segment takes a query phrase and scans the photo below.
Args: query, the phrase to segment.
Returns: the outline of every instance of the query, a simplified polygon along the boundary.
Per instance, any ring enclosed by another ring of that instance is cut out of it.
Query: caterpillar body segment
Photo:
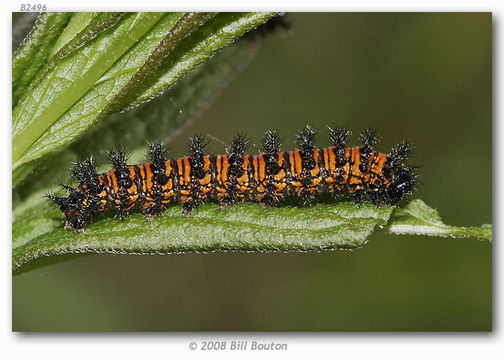
[[[267,131],[263,140],[263,152],[255,155],[245,155],[247,140],[243,135],[239,135],[232,141],[229,154],[215,155],[205,155],[205,141],[203,136],[196,136],[189,140],[189,155],[181,158],[168,159],[164,157],[164,148],[162,144],[150,145],[148,162],[127,166],[124,152],[118,151],[108,153],[114,168],[106,173],[96,174],[92,158],[76,164],[72,170],[73,177],[80,183],[75,189],[63,184],[70,194],[65,197],[47,195],[64,212],[66,219],[66,228],[78,233],[96,214],[113,211],[123,217],[133,210],[139,210],[150,220],[172,204],[182,204],[182,215],[188,216],[201,204],[209,200],[218,202],[223,209],[239,201],[252,201],[268,207],[290,197],[297,197],[309,205],[318,194],[328,193],[335,197],[348,196],[358,204],[367,199],[378,205],[395,205],[414,191],[416,180],[415,167],[404,164],[412,147],[409,143],[398,144],[388,155],[374,150],[377,139],[376,133],[368,129],[361,137],[361,146],[348,147],[345,142],[350,133],[346,128],[330,129],[332,146],[318,149],[314,146],[316,131],[307,126],[297,137],[297,148],[292,151],[281,152],[279,135],[275,132]]]

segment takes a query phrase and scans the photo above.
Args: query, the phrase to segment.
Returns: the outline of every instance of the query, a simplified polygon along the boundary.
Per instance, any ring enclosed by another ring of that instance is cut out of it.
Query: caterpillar
[[[117,212],[122,219],[132,210],[139,209],[149,221],[171,204],[176,203],[182,204],[182,215],[187,216],[201,204],[209,200],[217,201],[223,209],[238,201],[253,201],[265,206],[271,206],[288,197],[297,197],[309,205],[317,194],[329,193],[337,199],[346,195],[358,204],[367,199],[378,205],[395,205],[412,192],[417,178],[416,167],[404,164],[413,146],[405,141],[396,146],[387,154],[378,152],[373,149],[378,140],[375,131],[368,129],[361,136],[361,146],[347,147],[346,141],[350,131],[345,128],[329,129],[332,146],[320,149],[314,147],[316,132],[307,125],[297,136],[297,149],[287,152],[280,152],[280,139],[277,131],[267,131],[262,142],[263,152],[256,155],[244,155],[248,140],[242,135],[237,135],[232,142],[228,153],[221,155],[205,155],[204,149],[206,145],[204,137],[198,135],[188,140],[189,155],[181,158],[165,159],[163,143],[149,145],[148,161],[137,165],[127,165],[125,152],[112,150],[108,154],[114,169],[98,175],[91,157],[84,161],[75,163],[71,171],[79,185],[75,188],[61,184],[70,194],[65,197],[45,195],[59,207],[66,217],[65,228],[79,233],[95,215],[108,211]]]

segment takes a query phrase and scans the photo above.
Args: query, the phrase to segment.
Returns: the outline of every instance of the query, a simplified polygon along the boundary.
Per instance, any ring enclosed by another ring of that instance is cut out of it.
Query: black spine
[[[281,168],[278,164],[278,154],[280,151],[281,141],[279,135],[277,131],[267,131],[263,139],[262,144],[263,149],[265,153],[264,158],[266,165],[266,175],[276,175]]]
[[[360,151],[361,158],[363,158],[367,160],[370,156],[371,152],[378,141],[378,138],[375,130],[371,129],[367,129],[361,136],[361,143],[362,145]]]
[[[148,158],[152,163],[151,168],[157,183],[162,186],[168,182],[168,178],[165,173],[165,162],[166,160],[164,156],[165,148],[163,143],[149,144],[149,153]]]
[[[204,137],[200,135],[196,135],[189,140],[189,147],[191,170],[191,175],[196,177],[200,179],[204,177],[205,174],[203,170],[204,163],[203,161],[204,153],[204,149],[206,145]]]
[[[313,158],[313,152],[315,139],[316,135],[316,131],[307,125],[297,136],[297,140],[298,146],[301,151],[301,156],[303,165],[303,169],[312,170],[315,166],[315,162]]]
[[[199,184],[199,179],[202,179],[206,174],[203,168],[204,166],[204,149],[206,145],[204,137],[199,135],[196,135],[189,140],[189,145],[191,172],[190,170],[191,178],[191,182],[190,186],[191,192],[191,198],[182,205],[183,214],[187,216],[191,214],[192,210],[198,207],[198,205],[202,202],[200,198],[201,191],[201,187]]]
[[[230,166],[229,173],[235,178],[242,176],[244,171],[242,167],[243,165],[243,158],[248,142],[244,135],[238,133],[232,141],[231,146],[231,152],[228,159]]]
[[[393,147],[388,156],[388,162],[391,168],[394,168],[405,161],[406,160],[413,149],[413,147],[410,143],[406,142],[403,142]]]
[[[335,148],[334,152],[336,157],[336,161],[339,168],[343,167],[346,164],[347,160],[345,157],[345,149],[347,145],[347,138],[351,133],[348,129],[344,128],[330,129],[331,136],[331,143]]]
[[[115,169],[115,174],[118,180],[118,185],[122,188],[130,188],[132,184],[127,167],[125,154],[123,150],[119,150],[117,151],[108,151],[108,155]]]
[[[79,181],[81,185],[86,184],[92,192],[99,193],[100,187],[98,180],[98,175],[94,166],[93,158],[92,156],[87,159],[81,162],[75,163],[71,171],[74,178]]]

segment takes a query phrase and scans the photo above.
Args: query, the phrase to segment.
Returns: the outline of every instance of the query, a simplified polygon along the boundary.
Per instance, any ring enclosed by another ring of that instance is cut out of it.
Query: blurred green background
[[[24,331],[398,331],[490,331],[492,327],[492,253],[490,244],[478,240],[389,235],[374,233],[366,246],[358,250],[315,253],[223,253],[158,256],[70,255],[38,260],[25,268],[29,271],[14,275],[12,285],[13,331]],[[278,129],[285,139],[283,150],[293,149],[294,134],[307,123],[320,129],[318,145],[328,145],[327,125],[347,125],[353,132],[351,144],[358,142],[357,135],[368,126],[376,128],[383,137],[378,149],[384,151],[405,138],[411,139],[416,149],[412,162],[421,166],[421,181],[416,196],[437,209],[448,224],[468,226],[492,222],[492,21],[491,13],[356,13],[288,13],[291,31],[279,31],[267,38],[253,61],[234,80],[206,112],[176,137],[169,147],[172,156],[185,155],[187,138],[195,133],[210,134],[227,143],[237,131],[243,131],[258,144],[265,129]],[[210,153],[222,153],[223,146],[214,140],[208,147]]]

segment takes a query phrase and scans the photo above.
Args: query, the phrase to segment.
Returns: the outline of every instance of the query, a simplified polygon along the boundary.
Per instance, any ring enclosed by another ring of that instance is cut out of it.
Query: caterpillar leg
[[[233,202],[227,201],[223,201],[219,202],[220,211],[221,210],[226,210],[230,208],[233,204]]]
[[[165,210],[165,208],[164,204],[162,204],[160,199],[156,199],[155,201],[148,203],[144,204],[144,206],[142,209],[142,213],[147,221],[151,221],[153,220],[160,214]]]
[[[150,213],[143,213],[144,217],[145,217],[146,221],[150,222],[154,220],[155,220],[156,216],[156,214]]]
[[[190,200],[182,204],[182,213],[181,213],[183,217],[191,217],[192,215],[193,210],[197,209],[197,208],[199,204],[193,201]]]

